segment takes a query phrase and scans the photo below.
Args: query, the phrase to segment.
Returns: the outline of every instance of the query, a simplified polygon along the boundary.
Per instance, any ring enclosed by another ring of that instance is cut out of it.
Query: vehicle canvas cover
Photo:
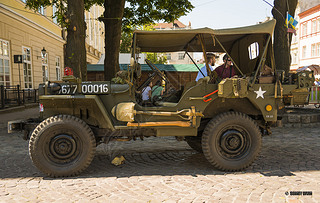
[[[203,51],[198,35],[202,34],[204,40],[205,52],[225,52],[224,50],[225,49],[242,71],[244,73],[251,73],[255,66],[255,61],[250,60],[247,52],[239,52],[239,50],[246,50],[250,44],[255,42],[259,43],[259,52],[262,53],[268,37],[272,36],[276,22],[276,20],[271,20],[263,23],[251,26],[237,28],[216,30],[208,28],[195,29],[177,30],[142,31],[138,30],[134,31],[136,43],[136,47],[142,52],[174,52],[178,51],[199,52]],[[272,67],[273,62],[269,61],[268,64]],[[272,49],[267,53],[271,56]],[[269,49],[273,48],[269,45]],[[265,58],[271,58],[270,56]],[[221,45],[225,48],[223,49]]]

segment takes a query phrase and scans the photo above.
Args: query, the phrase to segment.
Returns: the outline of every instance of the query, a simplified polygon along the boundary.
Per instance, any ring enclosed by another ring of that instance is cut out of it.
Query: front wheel
[[[227,112],[219,115],[214,118],[207,124],[202,137],[202,150],[207,160],[217,169],[225,171],[235,171],[242,170],[250,166],[258,155],[261,149],[261,133],[255,121],[246,115],[238,112]]]
[[[29,154],[35,166],[41,171],[51,177],[72,176],[77,175],[88,167],[94,157],[96,144],[95,138],[91,129],[85,122],[75,117],[67,115],[60,115],[47,118],[36,127],[31,136],[29,144]]]

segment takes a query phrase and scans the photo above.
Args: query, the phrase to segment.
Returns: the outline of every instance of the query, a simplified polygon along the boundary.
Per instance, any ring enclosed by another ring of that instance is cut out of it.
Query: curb
[[[282,118],[280,126],[285,127],[297,128],[306,127],[316,127],[320,126],[320,110],[318,109],[295,108],[287,108],[285,113]]]
[[[13,113],[11,112],[23,111],[23,110],[39,106],[39,104],[37,103],[30,103],[32,104],[20,105],[22,106],[11,107],[3,109],[0,110],[0,114]]]

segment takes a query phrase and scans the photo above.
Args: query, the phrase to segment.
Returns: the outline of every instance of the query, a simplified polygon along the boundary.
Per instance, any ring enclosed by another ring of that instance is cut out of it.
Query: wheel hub
[[[221,135],[220,144],[221,147],[224,152],[230,155],[234,155],[238,154],[242,152],[245,146],[245,138],[243,134],[237,130],[227,130]]]
[[[73,137],[72,136],[61,134],[63,135],[58,135],[54,137],[51,141],[50,146],[50,150],[53,156],[60,159],[67,159],[69,158],[75,153],[76,149],[76,143]]]

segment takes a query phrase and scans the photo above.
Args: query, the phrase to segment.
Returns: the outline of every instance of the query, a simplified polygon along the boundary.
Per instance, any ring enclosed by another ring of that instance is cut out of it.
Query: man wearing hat
[[[232,65],[232,62],[230,58],[226,53],[223,58],[224,64],[216,68],[215,70],[219,78],[223,79],[226,78],[230,78],[236,75],[236,73]]]
[[[209,67],[211,70],[212,72],[214,69],[215,61],[216,57],[215,54],[211,53],[207,53],[206,56],[208,61]],[[197,81],[202,78],[208,76],[206,65],[204,65],[200,70],[197,75],[196,80]]]

